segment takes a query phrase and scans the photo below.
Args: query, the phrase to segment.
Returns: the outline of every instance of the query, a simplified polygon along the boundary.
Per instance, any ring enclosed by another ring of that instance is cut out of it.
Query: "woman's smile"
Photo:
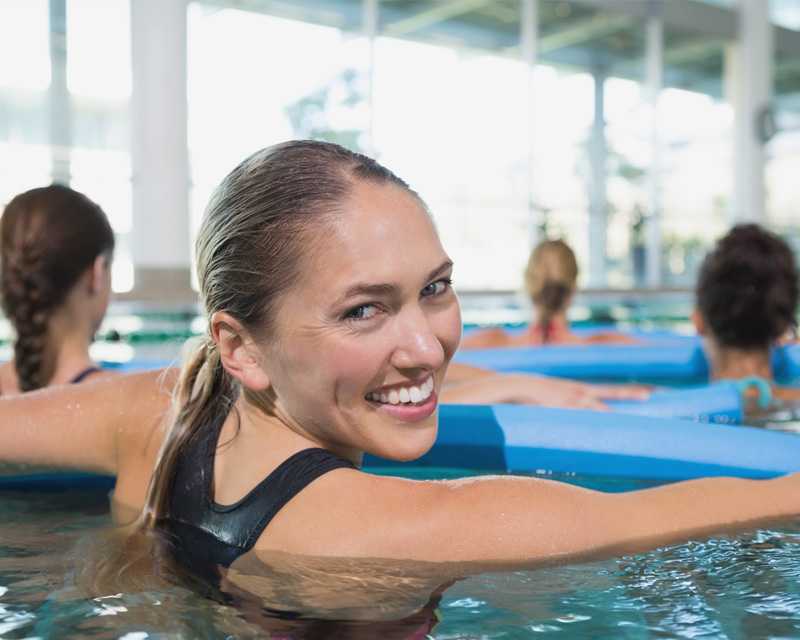
[[[371,405],[393,417],[402,421],[415,422],[430,417],[437,408],[438,397],[435,391],[434,374],[429,374],[416,383],[401,383],[382,387],[367,394],[366,399]]]

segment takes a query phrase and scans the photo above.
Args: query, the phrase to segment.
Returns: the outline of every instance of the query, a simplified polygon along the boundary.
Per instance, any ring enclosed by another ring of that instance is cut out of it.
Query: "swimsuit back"
[[[162,529],[166,530],[182,554],[198,555],[213,565],[229,566],[236,558],[250,550],[281,508],[313,481],[328,472],[340,468],[355,468],[352,463],[324,449],[312,448],[299,451],[287,459],[234,505],[218,505],[213,498],[213,473],[215,452],[222,424],[215,428],[200,429],[196,437],[187,446],[177,465],[169,506],[169,513],[160,524]]]

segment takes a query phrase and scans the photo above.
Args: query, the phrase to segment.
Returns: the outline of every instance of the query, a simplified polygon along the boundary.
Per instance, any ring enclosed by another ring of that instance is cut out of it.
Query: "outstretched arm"
[[[170,388],[174,382],[174,374],[169,372],[152,371],[136,374],[101,378],[78,385],[59,386],[0,399],[0,461],[75,468],[114,474],[118,468],[119,456],[118,445],[123,435],[152,424],[168,408]]]
[[[639,551],[728,528],[800,513],[800,475],[758,481],[727,478],[695,480],[627,493],[602,493],[555,481],[516,477],[487,477],[445,482],[421,482],[370,476],[340,469],[313,483],[280,512],[260,541],[259,546],[303,554],[349,557],[373,557],[433,561],[525,563],[603,556]]]

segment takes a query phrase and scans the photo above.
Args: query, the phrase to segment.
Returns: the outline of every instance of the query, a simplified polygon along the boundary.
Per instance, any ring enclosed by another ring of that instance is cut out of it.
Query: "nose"
[[[421,309],[417,308],[399,316],[397,326],[397,342],[391,358],[392,365],[398,369],[416,369],[435,370],[443,365],[445,358],[444,348],[429,319]]]

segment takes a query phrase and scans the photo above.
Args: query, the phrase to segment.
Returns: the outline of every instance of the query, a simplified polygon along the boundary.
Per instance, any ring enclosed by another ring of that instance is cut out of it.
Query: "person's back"
[[[796,313],[799,293],[797,267],[793,251],[780,237],[754,224],[734,226],[705,258],[700,270],[696,287],[696,308],[693,319],[698,332],[703,338],[712,380],[752,380],[746,412],[750,423],[769,423],[773,414],[797,413],[791,406],[800,404],[800,390],[775,385],[771,364],[771,349],[797,327]]]
[[[575,292],[579,271],[576,256],[567,243],[560,239],[542,241],[531,251],[524,275],[524,286],[534,311],[534,319],[524,331],[517,333],[510,333],[500,328],[480,330],[465,336],[460,348],[473,349],[550,345],[612,343],[633,343],[637,341],[617,333],[602,332],[580,337],[571,331],[567,312]]]
[[[65,186],[52,185],[19,194],[8,203],[0,220],[0,294],[3,310],[15,330],[14,359],[0,367],[0,394],[6,395],[33,390],[51,385],[74,383],[104,375],[89,357],[89,347],[107,309],[110,295],[110,269],[114,246],[114,235],[106,216],[100,207],[84,195]]]

